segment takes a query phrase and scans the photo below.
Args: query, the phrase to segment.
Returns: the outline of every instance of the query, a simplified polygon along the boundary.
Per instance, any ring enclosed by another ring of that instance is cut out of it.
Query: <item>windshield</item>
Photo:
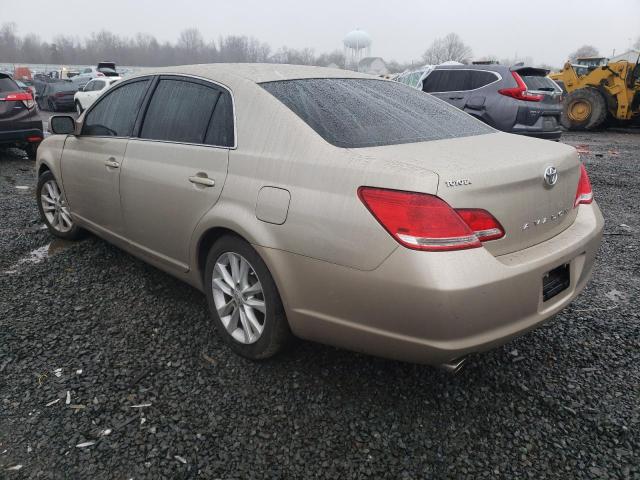
[[[328,142],[338,147],[353,148],[420,142],[491,133],[495,131],[461,111],[420,91],[397,82],[362,79],[321,78],[267,82],[260,85],[289,108]]]

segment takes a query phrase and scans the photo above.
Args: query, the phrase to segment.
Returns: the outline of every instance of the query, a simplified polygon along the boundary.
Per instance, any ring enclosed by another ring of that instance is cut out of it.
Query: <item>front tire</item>
[[[68,205],[64,196],[53,175],[50,171],[46,171],[38,177],[37,191],[36,189],[38,207],[41,217],[51,234],[57,237],[69,240],[74,240],[79,238],[83,231],[73,222]]]
[[[576,90],[568,94],[564,100],[563,109],[561,116],[561,122],[563,126],[569,130],[593,130],[603,126],[608,113],[606,101],[602,94],[594,88],[587,87]]]
[[[259,360],[271,357],[283,349],[292,337],[278,290],[266,265],[250,244],[235,235],[225,235],[216,242],[208,253],[205,270],[205,290],[210,310],[220,336],[238,355],[254,360]]]

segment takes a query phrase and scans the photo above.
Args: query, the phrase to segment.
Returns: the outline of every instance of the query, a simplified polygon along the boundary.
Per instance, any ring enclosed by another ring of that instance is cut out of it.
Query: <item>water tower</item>
[[[371,37],[363,30],[355,29],[357,30],[352,31],[346,35],[343,41],[345,49],[345,68],[347,69],[358,70],[359,63],[362,58],[370,56]]]

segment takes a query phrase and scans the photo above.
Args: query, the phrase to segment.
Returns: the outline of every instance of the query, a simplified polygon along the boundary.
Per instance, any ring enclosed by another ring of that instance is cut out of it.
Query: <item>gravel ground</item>
[[[257,364],[236,357],[212,334],[203,295],[93,236],[73,245],[54,241],[41,226],[34,200],[32,164],[12,150],[0,158],[0,478],[102,479],[155,478],[509,478],[640,478],[640,379],[639,276],[640,131],[566,135],[563,140],[581,149],[598,199],[606,218],[606,233],[592,281],[583,294],[551,322],[500,349],[473,357],[465,371],[454,377],[428,367],[383,360],[302,341],[271,362]]]

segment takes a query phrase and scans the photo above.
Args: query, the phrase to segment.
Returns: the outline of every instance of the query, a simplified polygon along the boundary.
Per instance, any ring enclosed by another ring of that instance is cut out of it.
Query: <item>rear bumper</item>
[[[558,130],[556,131],[514,131],[513,133],[529,136],[542,139],[553,140],[559,140],[562,134],[562,130]]]
[[[280,290],[292,331],[300,337],[378,356],[420,363],[440,364],[468,354],[493,348],[537,326],[561,310],[579,294],[589,279],[603,230],[603,218],[596,203],[581,206],[574,224],[552,239],[516,253],[495,257],[483,248],[454,252],[418,252],[399,247],[374,271],[360,271],[276,250],[256,247],[268,265]],[[571,281],[567,289],[545,303],[542,298],[542,279],[547,272],[563,264],[569,264]]]
[[[554,140],[559,140],[562,134],[562,130],[560,126],[559,116],[551,115],[540,115],[532,123],[526,122],[521,123],[517,120],[511,130],[511,133],[525,135],[543,139]],[[518,120],[521,120],[521,115],[518,115]],[[545,125],[545,120],[551,123]]]
[[[41,121],[36,122],[29,122],[33,124],[25,127],[26,128],[15,130],[0,130],[0,144],[27,143],[35,142],[29,138],[39,137],[41,141],[43,138],[43,126]]]

